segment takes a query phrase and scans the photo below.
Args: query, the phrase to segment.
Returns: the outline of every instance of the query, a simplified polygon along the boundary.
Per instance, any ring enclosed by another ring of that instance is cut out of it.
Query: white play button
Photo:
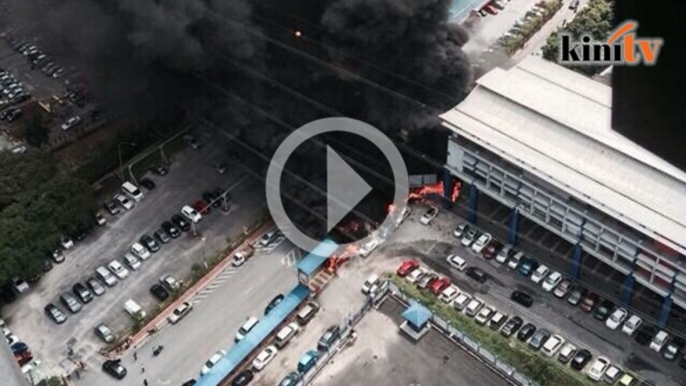
[[[354,171],[330,146],[327,146],[327,232],[335,227],[372,189],[361,176]]]

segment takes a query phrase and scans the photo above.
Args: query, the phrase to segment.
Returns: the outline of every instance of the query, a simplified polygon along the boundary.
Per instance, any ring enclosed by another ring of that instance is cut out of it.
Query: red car
[[[488,13],[492,15],[497,15],[498,13],[498,12],[494,7],[489,4],[489,5],[484,6],[483,9],[484,10]]]
[[[581,309],[585,312],[590,313],[595,306],[599,301],[600,299],[599,295],[593,292],[589,292],[584,298],[582,301],[581,305]]]
[[[450,286],[451,282],[449,278],[445,277],[433,281],[430,285],[430,289],[431,291],[434,295],[439,295],[443,290]]]
[[[411,272],[419,267],[419,263],[417,261],[413,260],[405,260],[398,269],[397,271],[397,275],[401,277],[405,277],[406,276]]]
[[[486,248],[483,249],[482,255],[484,259],[489,260],[496,256],[497,254],[500,250],[502,246],[498,242],[492,241],[492,242],[488,244]]]
[[[208,215],[211,209],[209,205],[203,200],[198,200],[200,201],[196,201],[193,205],[193,207],[195,210],[203,215]]]

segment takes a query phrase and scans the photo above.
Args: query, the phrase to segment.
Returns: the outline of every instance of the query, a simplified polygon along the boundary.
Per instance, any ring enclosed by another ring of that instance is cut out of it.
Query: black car
[[[50,303],[51,304],[46,305],[44,309],[45,312],[55,323],[60,324],[64,323],[67,319],[67,315],[60,309],[56,306],[54,304]]]
[[[170,242],[171,239],[169,233],[168,233],[163,229],[159,229],[153,235],[155,239],[161,243],[165,244]]]
[[[121,364],[121,359],[115,360],[108,360],[103,363],[102,367],[103,371],[107,373],[117,379],[121,380],[126,376],[127,372],[126,368]]]
[[[19,109],[13,109],[6,115],[5,120],[10,123],[11,123],[19,119],[23,114],[21,110]]]
[[[168,174],[168,170],[165,166],[161,164],[158,164],[151,167],[151,171],[155,174],[159,176],[165,176]]]
[[[273,298],[268,305],[265,310],[265,315],[267,314],[272,310],[284,299],[284,295],[282,294],[280,294]]]
[[[528,344],[531,349],[535,350],[539,350],[545,343],[550,337],[551,333],[547,330],[545,329],[541,329],[537,331],[536,332],[531,339]]]
[[[181,385],[183,386],[192,386],[196,384],[197,382],[196,380],[192,379],[188,381],[186,381],[186,382]]]
[[[662,350],[662,354],[663,358],[669,361],[673,361],[678,358],[681,354],[683,349],[686,344],[686,341],[682,338],[676,337],[667,344],[666,347]]]
[[[28,346],[23,342],[16,342],[10,347],[13,353],[13,355],[20,355],[27,351],[28,351]]]
[[[72,235],[72,238],[76,241],[83,241],[86,237],[89,232],[90,232],[90,229],[86,227],[79,227],[76,232]]]
[[[154,297],[160,301],[162,301],[166,300],[169,296],[169,292],[160,284],[154,284],[150,289],[150,291]]]
[[[487,276],[485,272],[478,268],[474,267],[468,267],[465,271],[466,275],[476,281],[480,283],[484,283],[487,279]]]
[[[254,376],[252,371],[250,370],[245,370],[237,375],[232,381],[231,384],[233,386],[245,386],[247,385],[253,380]]]
[[[175,214],[171,219],[172,223],[178,227],[180,229],[185,232],[187,232],[191,228],[190,224],[183,216],[179,214]]]
[[[78,283],[73,286],[73,291],[76,296],[84,303],[88,303],[93,300],[93,295],[83,284],[79,283]]]
[[[529,307],[533,304],[533,300],[532,296],[524,292],[520,291],[513,291],[511,295],[511,300],[515,301],[515,302],[528,308]]]
[[[44,258],[42,261],[42,267],[44,272],[47,272],[53,269],[53,264],[51,260],[47,258]]]
[[[222,204],[220,200],[216,199],[219,198],[214,193],[209,191],[205,191],[204,193],[203,191],[202,197],[205,202],[210,203],[212,207],[218,207]]]
[[[158,242],[156,241],[151,237],[146,234],[140,237],[140,243],[146,247],[150,252],[156,252],[160,250],[160,246]]]
[[[685,369],[686,369],[686,355],[683,355],[679,362],[679,366]]]
[[[328,350],[337,340],[341,338],[341,331],[338,325],[336,325],[328,328],[323,335],[319,338],[317,349],[323,352]]]
[[[168,233],[168,235],[172,237],[172,238],[176,238],[180,236],[181,233],[177,227],[173,225],[170,221],[166,221],[161,224],[162,230],[163,230]]]
[[[532,324],[528,323],[522,327],[519,331],[517,335],[517,339],[523,342],[527,341],[536,331],[536,327]]]
[[[653,338],[657,334],[657,330],[653,327],[645,324],[638,328],[638,330],[635,337],[635,341],[641,345],[648,345]]]
[[[155,183],[151,180],[147,178],[142,178],[144,179],[139,180],[139,184],[144,187],[148,190],[152,190],[156,187]]]
[[[614,303],[608,299],[601,301],[595,309],[593,313],[594,318],[601,321],[605,321],[611,313],[614,307]]]
[[[592,358],[592,354],[586,349],[583,349],[578,351],[572,360],[570,364],[571,368],[580,371],[586,366]]]
[[[517,332],[522,325],[523,324],[523,320],[519,317],[515,316],[508,320],[503,327],[500,332],[502,336],[508,337]]]
[[[103,205],[106,210],[113,216],[119,214],[121,210],[119,206],[114,203],[116,202],[112,201],[108,201],[103,204]]]

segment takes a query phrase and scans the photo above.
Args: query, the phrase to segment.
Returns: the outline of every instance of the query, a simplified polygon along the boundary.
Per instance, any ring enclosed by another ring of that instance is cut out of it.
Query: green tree
[[[24,128],[24,138],[28,144],[35,147],[40,148],[49,141],[49,128],[45,126],[42,114],[33,114],[29,119],[25,121]]]

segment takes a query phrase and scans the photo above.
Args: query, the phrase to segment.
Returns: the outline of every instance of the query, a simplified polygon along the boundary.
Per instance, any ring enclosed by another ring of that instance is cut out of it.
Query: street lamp
[[[202,243],[203,261],[203,265],[206,271],[208,269],[208,265],[206,259],[206,237],[203,236],[201,239]]]
[[[124,177],[123,163],[121,151],[121,146],[123,145],[127,145],[132,147],[136,147],[136,143],[132,142],[123,141],[118,144],[118,154],[120,166],[120,174],[123,182],[127,180]]]

